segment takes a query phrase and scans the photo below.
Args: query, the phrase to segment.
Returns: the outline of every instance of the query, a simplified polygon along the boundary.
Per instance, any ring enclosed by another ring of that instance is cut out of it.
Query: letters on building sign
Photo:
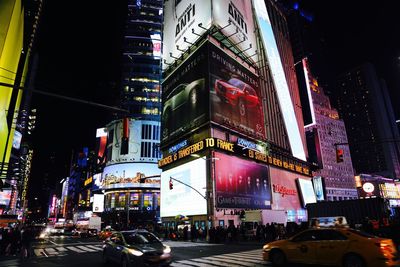
[[[177,151],[166,156],[159,160],[158,165],[160,168],[164,166],[168,165],[176,161],[197,153],[201,152],[206,149],[211,148],[215,148],[232,153],[235,153],[235,144],[227,141],[215,138],[207,138],[196,143],[186,147],[182,148]],[[286,169],[301,174],[310,175],[310,171],[309,168],[304,166],[300,163],[292,162],[288,159],[281,159],[274,156],[268,155],[248,148],[247,156],[248,158],[271,165]],[[238,151],[237,154],[243,155],[241,151]],[[242,145],[240,150],[244,147]]]
[[[284,186],[277,184],[273,184],[273,191],[274,193],[278,193],[282,195],[283,198],[286,195],[296,195],[297,193],[298,192],[294,189],[290,189]]]
[[[84,186],[86,186],[92,182],[93,180],[93,178],[91,177],[87,179],[86,179],[84,183]]]

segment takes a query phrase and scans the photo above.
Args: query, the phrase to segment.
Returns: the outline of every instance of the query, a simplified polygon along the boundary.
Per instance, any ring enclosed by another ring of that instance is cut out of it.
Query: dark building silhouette
[[[338,110],[345,123],[354,167],[357,173],[364,173],[377,174],[393,178],[400,178],[400,165],[399,160],[400,156],[399,133],[397,129],[391,102],[387,90],[386,83],[378,77],[374,65],[367,63],[350,70],[338,77],[336,86],[338,91]]]

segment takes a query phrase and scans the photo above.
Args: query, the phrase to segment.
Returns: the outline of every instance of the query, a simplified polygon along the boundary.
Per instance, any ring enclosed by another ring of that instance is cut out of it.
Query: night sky
[[[76,1],[45,1],[37,42],[37,50],[39,57],[39,66],[36,81],[36,89],[113,106],[118,106],[119,86],[121,74],[121,52],[127,1]],[[315,38],[322,51],[317,60],[318,69],[313,69],[321,84],[334,94],[336,89],[331,84],[337,74],[341,73],[364,62],[369,61],[375,65],[379,76],[387,81],[397,119],[400,119],[400,33],[397,1],[349,1],[313,1],[300,1],[300,7],[314,15],[313,25],[316,29]],[[56,186],[60,180],[68,175],[72,151],[77,152],[85,146],[94,149],[96,128],[104,127],[113,117],[112,111],[35,94],[33,98],[33,107],[37,108],[38,116],[34,142],[35,151],[32,171],[30,199],[37,196],[47,201],[48,195],[42,188],[46,183],[49,188]]]

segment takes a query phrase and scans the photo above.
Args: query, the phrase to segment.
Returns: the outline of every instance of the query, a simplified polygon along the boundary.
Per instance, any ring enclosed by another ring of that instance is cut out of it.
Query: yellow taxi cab
[[[107,228],[103,230],[99,233],[98,232],[98,237],[100,240],[104,240],[110,237],[114,231],[115,230],[111,228]]]
[[[271,242],[263,246],[263,260],[271,262],[273,266],[284,266],[288,262],[308,264],[350,267],[370,267],[397,266],[399,263],[397,257],[397,251],[391,239],[381,238],[356,230],[350,228],[340,227],[333,227],[331,228],[313,228],[303,231],[288,239]]]

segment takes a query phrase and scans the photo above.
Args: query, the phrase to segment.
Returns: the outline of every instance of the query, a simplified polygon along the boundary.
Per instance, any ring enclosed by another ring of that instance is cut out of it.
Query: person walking
[[[31,255],[31,245],[33,238],[33,233],[31,228],[29,227],[25,227],[22,232],[21,235],[21,255],[23,259],[25,258],[29,258]]]

